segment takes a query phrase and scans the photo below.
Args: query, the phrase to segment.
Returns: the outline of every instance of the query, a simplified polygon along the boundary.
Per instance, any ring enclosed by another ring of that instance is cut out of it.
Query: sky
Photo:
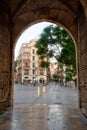
[[[50,25],[55,25],[55,24],[48,22],[40,22],[40,23],[32,25],[32,26],[28,28],[21,34],[16,43],[14,55],[15,55],[15,60],[18,54],[18,52],[20,48],[23,43],[27,43],[31,40],[37,38],[38,39],[40,35],[43,31],[44,28]]]

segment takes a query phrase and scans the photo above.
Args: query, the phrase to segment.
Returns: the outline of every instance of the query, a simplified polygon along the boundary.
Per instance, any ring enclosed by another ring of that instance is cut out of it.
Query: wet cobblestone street
[[[68,107],[64,105],[65,106],[57,105],[29,105],[25,106],[21,105],[16,107],[12,110],[9,110],[5,113],[0,116],[0,130],[87,130],[87,120],[81,115],[80,111],[74,108]]]

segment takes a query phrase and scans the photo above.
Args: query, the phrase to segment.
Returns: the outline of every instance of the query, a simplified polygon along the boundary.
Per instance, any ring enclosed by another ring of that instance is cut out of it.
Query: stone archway
[[[23,9],[20,9],[20,13],[19,11],[18,14],[14,17],[13,22],[13,26],[14,24],[13,28],[12,33],[13,31],[12,40],[15,45],[15,41],[16,39],[20,34],[24,30],[29,26],[33,25],[35,23],[42,21],[53,21],[55,23],[59,23],[69,30],[69,31],[72,35],[74,38],[76,44],[77,42],[76,46],[78,46],[78,34],[77,17],[74,11],[69,11],[69,8],[65,7],[67,6],[61,3],[62,2],[57,2],[57,4],[51,1],[46,1],[42,3],[41,4],[39,0],[39,2],[35,2],[35,4],[36,5],[32,6],[32,1],[28,3],[27,1],[23,7]],[[50,3],[50,8],[49,6]]]
[[[2,111],[9,106],[11,106],[12,98],[12,66],[13,52],[15,40],[22,30],[23,30],[29,25],[37,21],[46,20],[51,20],[55,22],[59,23],[66,27],[71,33],[75,40],[77,48],[78,66],[78,72],[79,78],[78,83],[79,87],[80,99],[80,106],[82,111],[86,116],[87,114],[87,74],[86,76],[87,68],[87,61],[86,63],[87,55],[86,43],[87,41],[86,35],[87,29],[87,23],[86,21],[87,19],[84,14],[87,14],[86,10],[84,11],[85,7],[80,4],[80,1],[72,0],[68,1],[62,0],[53,0],[55,1],[49,0],[43,0],[45,1],[37,0],[39,1],[31,0],[27,0],[23,1],[19,0],[18,1],[12,0],[9,3],[9,0],[2,0],[2,2],[0,2],[0,14],[1,12],[0,19],[0,30],[1,28],[0,35],[1,36],[0,43],[0,49],[1,47],[0,56],[0,80],[1,78],[0,85],[0,110]],[[81,0],[81,1],[83,5],[83,0]],[[15,3],[15,4],[12,3],[16,2]]]

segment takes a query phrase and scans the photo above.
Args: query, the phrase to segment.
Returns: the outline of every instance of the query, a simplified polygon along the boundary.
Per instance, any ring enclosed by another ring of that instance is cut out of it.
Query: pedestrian
[[[64,85],[66,88],[66,82],[65,80]]]
[[[34,86],[35,88],[36,82],[35,80],[33,84]]]

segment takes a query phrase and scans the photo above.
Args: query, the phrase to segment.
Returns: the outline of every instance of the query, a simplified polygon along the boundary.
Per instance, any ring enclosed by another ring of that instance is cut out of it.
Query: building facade
[[[50,73],[51,79],[53,79],[53,75],[57,72],[57,68],[55,64],[56,63],[50,63],[49,69],[50,67]]]
[[[41,61],[39,57],[36,52],[35,44],[36,42],[34,38],[33,40],[32,40],[28,43],[23,43],[19,51],[17,59],[18,60],[17,71],[17,79],[18,83],[20,83],[24,84],[29,83],[35,81],[40,82],[41,80],[46,82],[46,78],[47,72],[46,74],[46,69],[41,68],[40,65],[40,61]]]

